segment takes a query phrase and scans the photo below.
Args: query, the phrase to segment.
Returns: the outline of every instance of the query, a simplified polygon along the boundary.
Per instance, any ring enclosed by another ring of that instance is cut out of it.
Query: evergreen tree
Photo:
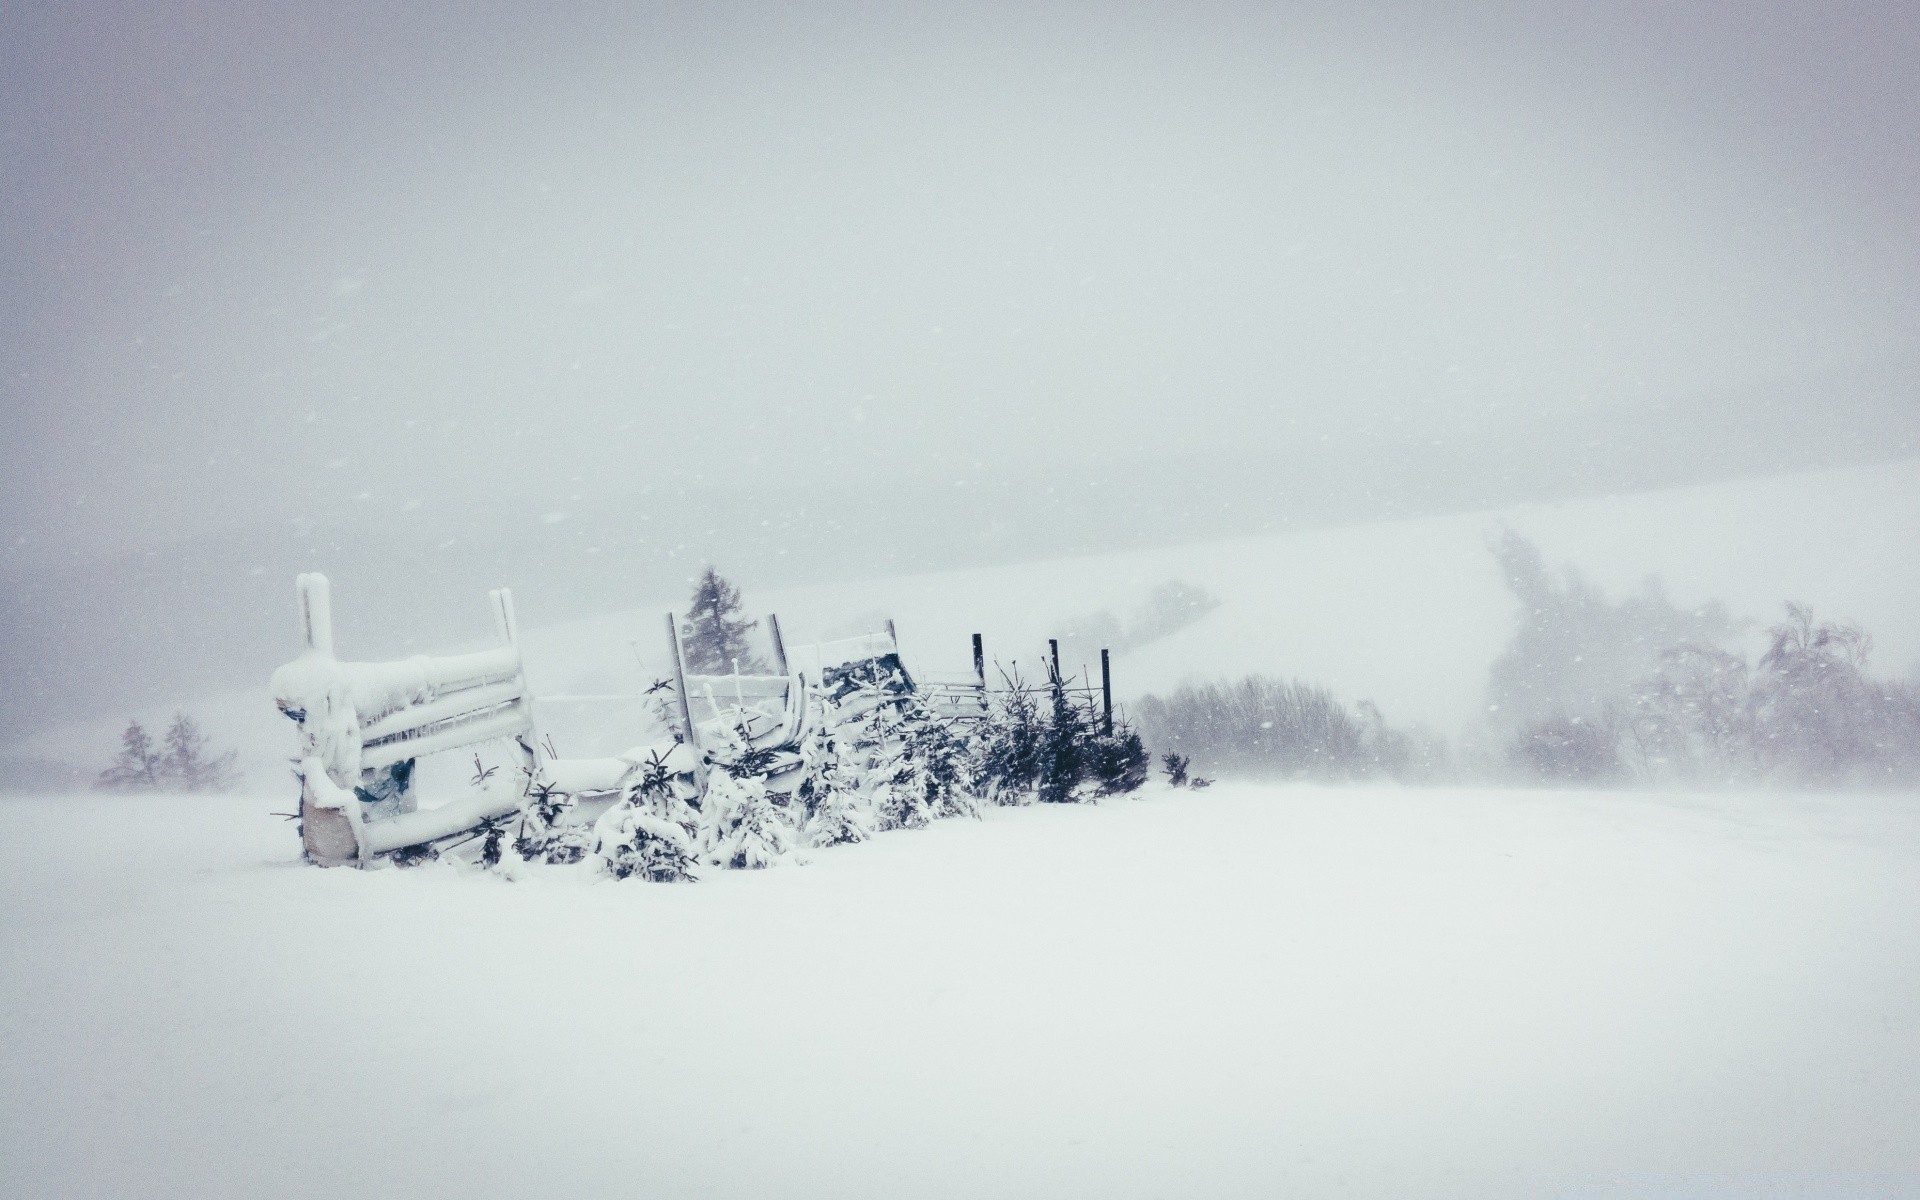
[[[851,752],[843,752],[839,733],[828,725],[829,713],[821,710],[801,748],[804,776],[793,794],[802,812],[802,833],[805,844],[815,848],[866,841],[873,835],[872,823],[862,802],[860,766]]]
[[[1162,755],[1162,763],[1168,775],[1169,785],[1175,787],[1187,786],[1190,761],[1189,757],[1175,752],[1168,752]]]
[[[161,784],[162,755],[156,748],[151,736],[138,721],[132,721],[123,733],[121,751],[111,765],[103,771],[96,782],[96,787],[108,790],[145,791],[157,790]]]
[[[1088,777],[1095,783],[1100,795],[1115,795],[1133,792],[1143,785],[1146,780],[1151,760],[1139,735],[1132,727],[1124,723],[1117,723],[1112,734],[1093,733],[1088,740],[1087,754]]]
[[[902,706],[902,746],[906,769],[905,781],[932,817],[980,816],[979,804],[974,794],[975,780],[965,745],[914,695]]]
[[[688,671],[699,674],[725,674],[734,671],[736,662],[742,673],[763,672],[766,668],[750,647],[747,635],[759,622],[741,618],[742,601],[738,589],[709,565],[695,586],[681,633]]]
[[[913,765],[908,755],[900,713],[891,701],[871,708],[862,719],[863,730],[858,746],[867,753],[869,765],[863,777],[863,788],[874,815],[875,827],[882,831],[925,828],[934,816],[927,802],[925,786],[916,778]]]
[[[1040,775],[1041,750],[1045,728],[1032,693],[1026,689],[1016,670],[1010,675],[1003,671],[1004,689],[991,694],[988,714],[976,727],[972,744],[975,758],[974,776],[989,802],[1005,806],[1029,803]]]
[[[1061,679],[1056,675],[1051,682],[1051,716],[1040,747],[1039,799],[1045,803],[1065,803],[1077,800],[1076,789],[1087,774],[1087,723],[1081,710],[1073,701]]]
[[[160,764],[160,776],[167,785],[194,792],[227,790],[238,781],[233,765],[238,752],[230,751],[221,755],[211,755],[208,741],[194,721],[184,713],[177,713],[166,733],[164,754]]]
[[[705,847],[707,860],[729,869],[761,869],[788,857],[797,841],[778,802],[769,792],[763,780],[753,775],[737,776],[721,765],[710,771],[704,805],[711,818]]]
[[[657,755],[645,765],[640,779],[626,790],[621,800],[595,823],[593,857],[602,870],[619,880],[637,877],[650,882],[693,881],[698,817],[676,792],[667,762]]]
[[[579,862],[588,852],[595,835],[594,828],[570,819],[575,809],[575,798],[567,793],[557,791],[550,785],[542,784],[531,789],[522,807],[514,841],[516,851],[527,861],[542,861],[552,864],[569,864]]]

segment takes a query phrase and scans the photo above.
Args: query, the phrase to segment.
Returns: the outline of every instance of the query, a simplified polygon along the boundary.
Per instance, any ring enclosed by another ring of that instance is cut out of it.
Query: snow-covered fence
[[[683,739],[698,753],[700,787],[705,790],[707,762],[714,757],[754,753],[764,757],[765,784],[773,791],[784,792],[798,783],[801,760],[798,750],[818,712],[807,681],[800,673],[703,675],[687,673],[678,622],[672,613],[666,615],[666,626]],[[786,650],[780,635],[777,616],[768,617],[777,667],[788,667]]]
[[[334,654],[329,585],[326,576],[311,572],[297,577],[304,647],[299,657],[275,671],[272,685],[277,707],[300,726],[301,833],[308,856],[324,866],[366,861],[382,853],[443,838],[518,809],[522,789],[483,791],[426,811],[417,807],[411,786],[415,760],[497,739],[513,739],[530,779],[535,766],[533,710],[523,668],[511,595],[505,588],[489,593],[501,646],[467,654],[370,663],[340,662]]]
[[[905,667],[892,621],[882,632],[787,650],[776,617],[768,617],[776,673],[690,674],[674,614],[666,614],[673,694],[663,696],[664,681],[637,696],[570,698],[645,702],[677,729],[671,740],[603,758],[559,759],[537,737],[511,596],[504,588],[489,593],[501,645],[474,653],[381,662],[342,662],[335,656],[328,580],[317,573],[297,577],[303,647],[299,657],[273,673],[275,704],[300,727],[301,835],[308,858],[321,865],[366,864],[383,855],[430,856],[486,833],[486,853],[497,859],[508,816],[519,852],[542,854],[548,862],[575,861],[604,842],[598,821],[652,804],[692,804],[678,819],[690,830],[703,821],[721,830],[774,818],[741,797],[772,797],[775,808],[800,795],[813,836],[846,839],[817,825],[820,788],[842,786],[848,776],[924,771],[958,753],[959,740],[978,736],[996,693],[1042,691],[1010,677],[1005,688],[988,688],[982,637],[973,635],[973,672],[915,676]],[[420,758],[504,740],[518,749],[521,769],[489,784],[497,768],[479,770],[471,793],[427,809],[416,804],[414,768]],[[1113,734],[1109,666],[1103,650],[1101,688],[1075,687],[1061,677],[1057,644],[1050,655],[1047,691],[1102,701],[1105,737]],[[719,789],[716,813],[704,813],[710,782]],[[912,821],[881,804],[875,819]],[[607,853],[619,858],[625,843],[616,837]]]

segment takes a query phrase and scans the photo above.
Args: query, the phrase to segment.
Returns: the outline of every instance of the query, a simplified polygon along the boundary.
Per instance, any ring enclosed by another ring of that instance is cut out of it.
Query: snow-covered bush
[[[974,775],[984,799],[991,803],[1008,806],[1032,803],[1041,773],[1042,741],[1046,727],[1033,692],[1024,686],[1017,672],[1002,674],[1004,687],[990,693],[986,716],[976,724],[972,745],[975,760]]]
[[[707,818],[702,857],[715,864],[732,869],[758,869],[771,866],[789,857],[799,841],[781,804],[770,794],[763,779],[753,775],[736,775],[724,766],[711,770],[703,803]]]
[[[1754,665],[1740,654],[1715,646],[1690,644],[1672,648],[1618,707],[1624,713],[1622,747],[1635,775],[1646,781],[1708,785],[1762,781],[1802,786],[1854,783],[1904,783],[1920,779],[1920,691],[1902,683],[1877,679],[1867,672],[1872,638],[1855,624],[1817,621],[1811,609],[1789,602],[1785,620],[1767,629],[1768,647]]]
[[[1623,752],[1634,773],[1647,781],[1675,781],[1696,784],[1726,783],[1755,778],[1761,769],[1756,754],[1752,677],[1746,658],[1717,646],[1686,644],[1666,650],[1658,668],[1643,679],[1625,703]]]
[[[1335,779],[1365,778],[1385,771],[1376,752],[1378,734],[1370,738],[1368,726],[1324,688],[1251,675],[1233,684],[1186,685],[1166,697],[1146,696],[1134,706],[1143,738],[1157,748],[1182,755],[1195,769],[1260,777]]]
[[[1620,733],[1615,721],[1607,717],[1577,717],[1553,716],[1530,723],[1517,733],[1508,750],[1510,764],[1533,781],[1547,783],[1608,784],[1623,779],[1624,770],[1619,751]]]
[[[601,816],[592,829],[592,857],[602,870],[617,879],[638,878],[655,883],[695,880],[696,842],[700,827],[699,814],[677,795],[667,762],[656,754],[643,768],[639,778],[627,787],[618,803]]]
[[[1088,776],[1100,795],[1107,796],[1129,793],[1136,790],[1145,783],[1150,765],[1150,757],[1139,734],[1128,724],[1119,721],[1111,735],[1097,732],[1089,737],[1087,759]]]
[[[1713,602],[1689,609],[1676,606],[1666,596],[1658,578],[1648,577],[1639,592],[1614,601],[1572,565],[1550,571],[1538,546],[1511,529],[1491,548],[1507,585],[1520,607],[1513,637],[1489,670],[1488,707],[1497,727],[1510,731],[1549,718],[1597,718],[1658,667],[1665,652],[1682,645],[1719,646],[1739,631],[1723,605]]]
[[[594,840],[594,829],[571,819],[575,806],[575,797],[546,785],[538,785],[530,791],[522,808],[515,835],[515,849],[523,859],[558,864],[577,863],[591,851]]]
[[[800,809],[804,844],[817,848],[865,841],[873,835],[872,821],[861,790],[863,772],[837,728],[829,724],[830,715],[825,704],[816,700],[818,707],[809,734],[801,745],[802,777],[793,794]]]

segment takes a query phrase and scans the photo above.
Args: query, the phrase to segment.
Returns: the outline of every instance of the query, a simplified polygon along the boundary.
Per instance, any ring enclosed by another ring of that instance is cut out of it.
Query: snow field
[[[1152,788],[1096,807],[1004,810],[817,853],[806,868],[706,873],[693,886],[598,882],[573,869],[532,870],[516,881],[446,866],[371,872],[306,869],[274,797],[0,797],[0,895],[8,934],[0,981],[0,1073],[8,1193],[23,1196],[1162,1196],[1917,1195],[1920,1182],[1920,797],[1346,789],[1222,784],[1199,794]]]

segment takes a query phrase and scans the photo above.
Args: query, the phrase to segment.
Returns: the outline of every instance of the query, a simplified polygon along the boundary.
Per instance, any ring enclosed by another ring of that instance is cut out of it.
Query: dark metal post
[[[788,662],[777,614],[770,613],[767,617],[777,673],[781,675],[789,674]]]
[[[1113,733],[1112,696],[1109,652],[1107,648],[1101,648],[1101,664],[1102,672],[1101,679],[1103,703],[1103,731],[1105,735],[1111,737]]]
[[[975,674],[980,686],[984,689],[986,681],[984,659],[983,639],[981,634],[975,632],[972,636],[972,645],[973,663]]]
[[[1049,654],[1051,681],[1056,684],[1064,684],[1064,679],[1061,673],[1059,658],[1059,644],[1057,639],[1049,639],[1050,654]]]

